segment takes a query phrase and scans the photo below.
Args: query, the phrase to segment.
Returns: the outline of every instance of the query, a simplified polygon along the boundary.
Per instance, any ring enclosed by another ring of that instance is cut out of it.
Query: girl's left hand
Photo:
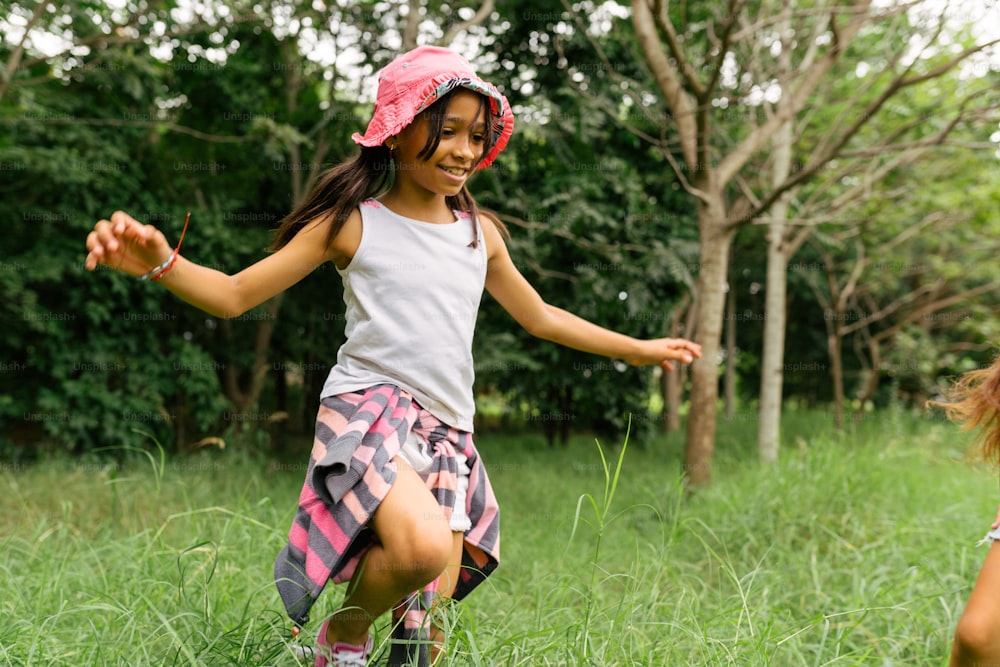
[[[100,220],[86,239],[88,254],[85,261],[85,268],[89,271],[95,270],[98,265],[104,265],[133,276],[141,276],[170,257],[171,248],[161,231],[151,225],[145,225],[121,211],[116,211],[109,220]]]
[[[663,338],[643,341],[640,350],[637,354],[623,358],[628,364],[639,366],[653,364],[657,364],[668,371],[674,370],[674,365],[670,362],[675,361],[683,363],[690,363],[701,356],[701,345],[684,339]]]

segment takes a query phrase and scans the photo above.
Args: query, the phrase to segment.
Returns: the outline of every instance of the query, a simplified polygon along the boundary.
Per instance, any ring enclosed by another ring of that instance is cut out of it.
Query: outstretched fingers
[[[684,339],[662,338],[656,339],[639,341],[637,351],[623,359],[630,364],[640,366],[650,364],[656,364],[668,371],[672,371],[674,366],[673,362],[690,363],[702,356],[701,346],[696,343]]]
[[[696,359],[701,357],[701,346],[696,343],[683,339],[663,339],[668,349],[664,359],[660,363],[661,367],[668,371],[674,370],[674,366],[670,361],[678,361],[682,363],[691,363]]]

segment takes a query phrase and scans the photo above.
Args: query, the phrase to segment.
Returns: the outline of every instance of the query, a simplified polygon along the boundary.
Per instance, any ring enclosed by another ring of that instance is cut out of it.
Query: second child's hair
[[[944,401],[930,401],[929,404],[943,408],[949,419],[962,424],[963,429],[981,428],[978,438],[980,445],[980,454],[983,460],[1000,465],[1000,355],[990,367],[967,372],[960,377],[945,394]]]
[[[329,216],[331,223],[326,242],[330,244],[355,209],[367,199],[376,197],[390,188],[393,169],[392,154],[385,145],[370,147],[362,147],[359,155],[326,171],[304,201],[282,219],[270,248],[273,252],[283,247],[303,228],[309,223]],[[416,117],[413,122],[418,122],[425,118],[428,123],[428,141],[418,155],[418,159],[426,160],[436,151],[448,105],[457,90],[444,95]],[[479,212],[477,204],[465,185],[457,195],[446,197],[446,202],[451,209],[471,213],[473,222],[472,247],[478,246],[478,232],[475,227]],[[483,151],[480,160],[489,153],[493,143],[492,133],[485,131]],[[489,128],[493,121],[490,105],[484,96],[481,109],[485,109],[487,116],[486,123]],[[493,216],[485,216],[507,237],[507,231],[502,222]]]

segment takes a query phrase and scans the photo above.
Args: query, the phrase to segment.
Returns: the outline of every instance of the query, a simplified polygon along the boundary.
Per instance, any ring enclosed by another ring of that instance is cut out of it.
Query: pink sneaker
[[[329,619],[321,624],[317,638],[317,649],[315,657],[315,667],[366,667],[368,656],[373,646],[373,641],[370,636],[364,645],[355,645],[342,642],[335,642],[331,647],[326,641],[326,635]]]

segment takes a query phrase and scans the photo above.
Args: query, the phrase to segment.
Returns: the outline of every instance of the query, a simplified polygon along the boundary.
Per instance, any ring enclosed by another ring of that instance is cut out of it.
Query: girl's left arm
[[[688,364],[702,355],[700,345],[684,339],[667,338],[640,340],[596,325],[565,310],[546,303],[513,264],[500,233],[493,225],[488,222],[482,225],[487,244],[488,264],[485,288],[517,322],[531,335],[579,350],[623,360],[632,365],[660,364],[665,370],[673,370],[672,360]]]

